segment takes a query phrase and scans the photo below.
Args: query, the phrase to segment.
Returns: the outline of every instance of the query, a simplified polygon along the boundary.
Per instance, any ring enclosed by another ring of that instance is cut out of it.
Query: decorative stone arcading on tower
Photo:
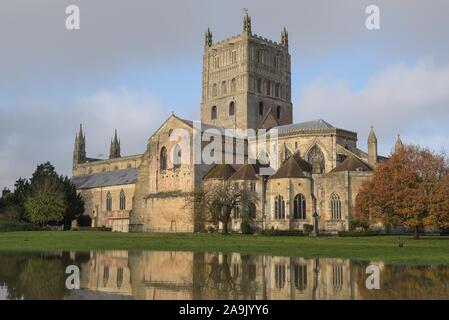
[[[368,163],[373,166],[377,165],[378,153],[377,138],[375,134],[374,129],[372,126],[371,129],[370,133],[368,137]]]
[[[73,164],[74,168],[77,164],[80,164],[86,162],[86,149],[85,136],[83,133],[82,124],[80,124],[80,129],[78,134],[76,135],[75,140],[73,155]]]
[[[109,159],[121,158],[120,144],[120,141],[117,136],[117,130],[115,130],[115,134],[113,139],[111,139],[110,152]]]
[[[272,110],[277,125],[292,124],[291,81],[291,59],[287,45],[287,31],[283,32],[284,45],[252,33],[251,18],[246,12],[243,18],[243,33],[236,35],[224,40],[212,42],[212,35],[209,29],[205,35],[205,43],[203,59],[201,112],[201,121],[206,124],[228,128],[249,129],[247,128],[258,129],[262,126],[267,115]]]

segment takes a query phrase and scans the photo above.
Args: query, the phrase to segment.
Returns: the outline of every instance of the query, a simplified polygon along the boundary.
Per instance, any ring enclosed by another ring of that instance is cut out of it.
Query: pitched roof
[[[261,121],[259,127],[259,129],[270,129],[273,127],[277,127],[279,124],[276,118],[272,109],[273,108],[270,108]]]
[[[372,168],[366,163],[360,159],[352,155],[349,155],[345,160],[331,171],[331,173],[335,172],[352,171],[372,171]]]
[[[277,128],[279,133],[283,133],[297,131],[307,131],[322,130],[335,129],[335,127],[322,119],[318,119],[316,120],[286,125],[275,127]]]
[[[133,184],[137,182],[137,169],[132,168],[128,169],[105,172],[95,173],[87,175],[81,176],[75,176],[71,178],[72,183],[76,186],[77,189],[86,189],[118,185]]]
[[[308,162],[303,159],[296,153],[296,154],[288,158],[272,176],[270,176],[270,179],[293,178],[307,178],[303,171],[309,172],[312,170],[312,166]]]
[[[257,170],[257,169],[254,164],[245,164],[240,167],[229,179],[232,180],[256,180],[258,179],[256,174]]]
[[[231,165],[227,164],[215,164],[203,178],[203,180],[214,179],[227,179],[231,177],[236,171]]]

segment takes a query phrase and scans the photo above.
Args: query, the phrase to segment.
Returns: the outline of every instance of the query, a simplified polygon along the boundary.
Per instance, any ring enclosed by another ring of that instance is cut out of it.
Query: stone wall
[[[89,189],[82,189],[78,191],[81,195],[85,203],[85,214],[88,214],[92,219],[92,227],[100,227],[104,226],[113,228],[116,231],[127,232],[128,230],[129,217],[130,213],[133,208],[133,201],[135,186],[134,184],[130,184],[126,185],[121,185]],[[119,204],[120,194],[122,190],[125,192],[126,200],[126,205],[125,210],[120,210]],[[108,212],[106,206],[106,198],[108,193],[110,193],[112,198],[112,211]]]

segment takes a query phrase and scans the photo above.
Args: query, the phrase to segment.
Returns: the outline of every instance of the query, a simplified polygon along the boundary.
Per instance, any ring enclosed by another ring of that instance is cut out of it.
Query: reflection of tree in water
[[[26,299],[60,299],[64,296],[66,291],[65,286],[65,278],[63,264],[58,260],[52,259],[30,258],[25,264],[19,276],[23,297]]]
[[[354,265],[354,272],[356,279],[359,292],[363,299],[449,299],[449,266],[430,266],[398,265],[386,265],[380,272],[380,290],[368,290],[365,286],[365,281],[368,276],[365,272],[367,264],[358,263]]]
[[[206,277],[205,288],[205,294],[212,299],[256,299],[257,283],[255,282],[256,276],[256,266],[252,261],[251,256],[241,256],[241,264],[231,264],[231,255],[224,254],[220,257],[219,255],[214,255],[208,264],[209,266],[209,271]]]
[[[68,253],[42,254],[44,253],[0,253],[0,285],[7,287],[8,293],[7,299],[61,299],[69,292],[65,287],[65,277],[66,279],[65,269],[67,265],[73,264]]]
[[[212,295],[218,299],[234,299],[236,294],[236,286],[233,278],[230,271],[230,256],[224,253],[220,262],[219,255],[214,255],[209,264],[210,266],[210,271],[208,276],[206,279],[206,288],[213,291]]]

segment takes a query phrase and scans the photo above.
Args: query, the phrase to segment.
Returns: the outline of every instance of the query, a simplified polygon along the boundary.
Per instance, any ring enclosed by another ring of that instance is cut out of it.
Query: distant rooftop
[[[329,123],[321,119],[316,119],[318,120],[315,120],[304,122],[286,125],[275,127],[275,128],[279,130],[279,133],[284,133],[298,131],[326,130],[331,129],[335,129],[335,127]]]
[[[76,186],[77,189],[86,189],[119,185],[132,184],[137,181],[137,169],[131,169],[117,170],[106,172],[95,173],[83,176],[75,176],[71,178],[72,183]]]

